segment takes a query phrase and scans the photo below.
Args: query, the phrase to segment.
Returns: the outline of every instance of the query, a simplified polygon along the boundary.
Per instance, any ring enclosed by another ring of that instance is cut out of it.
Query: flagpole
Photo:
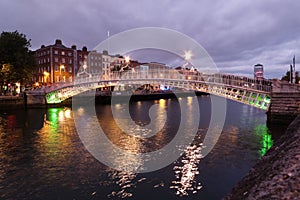
[[[108,29],[107,33],[108,45],[107,50],[109,55],[109,41],[110,33]]]
[[[296,77],[295,64],[295,56],[294,54],[293,61],[293,82],[295,85],[296,81]]]

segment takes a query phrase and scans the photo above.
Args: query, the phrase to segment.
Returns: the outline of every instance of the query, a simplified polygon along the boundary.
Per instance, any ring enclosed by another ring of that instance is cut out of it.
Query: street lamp
[[[85,62],[84,61],[83,67],[84,71],[87,69],[87,66]]]
[[[49,75],[50,74],[46,71],[43,72],[44,78],[44,82],[47,83],[47,79]]]
[[[128,64],[130,61],[130,57],[129,56],[125,56],[125,62]]]
[[[82,64],[83,71],[77,73],[77,77],[78,77],[82,74],[87,74],[91,79],[92,75],[93,74],[88,73],[86,70],[88,66],[87,65],[85,61],[84,62],[83,66]]]
[[[191,51],[185,51],[184,57],[186,61],[189,61],[191,59],[192,55]]]

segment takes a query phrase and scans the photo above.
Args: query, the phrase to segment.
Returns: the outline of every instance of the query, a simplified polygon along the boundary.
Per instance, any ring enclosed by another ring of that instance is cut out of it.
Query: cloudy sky
[[[0,26],[2,31],[18,31],[25,34],[31,41],[33,51],[43,44],[48,45],[53,44],[56,38],[60,38],[67,47],[76,44],[78,48],[86,45],[90,50],[107,38],[107,30],[112,35],[134,28],[143,27],[163,27],[178,31],[194,39],[206,49],[222,72],[253,76],[253,65],[260,63],[264,65],[266,78],[281,77],[288,69],[294,55],[296,56],[296,63],[300,58],[300,1],[294,0],[214,0],[161,0],[157,1],[141,0],[55,0],[48,1],[44,0],[0,0]],[[164,62],[158,55],[157,61]]]

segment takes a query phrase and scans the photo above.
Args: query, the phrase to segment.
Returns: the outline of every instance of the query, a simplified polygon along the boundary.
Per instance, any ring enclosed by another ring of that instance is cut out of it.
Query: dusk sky
[[[163,27],[178,31],[194,39],[205,48],[222,72],[252,76],[254,64],[260,63],[264,65],[266,78],[280,77],[288,70],[294,55],[296,56],[296,70],[300,71],[297,64],[300,59],[300,1],[292,0],[281,1],[277,0],[228,0],[224,1],[218,0],[214,1],[208,0],[189,0],[185,1],[173,0],[148,1],[136,0],[57,0],[48,1],[36,0],[0,0],[0,19],[1,31],[18,31],[25,34],[31,41],[33,51],[43,44],[50,45],[58,38],[62,40],[64,45],[69,46],[76,44],[78,49],[85,45],[90,50],[107,38],[107,30],[113,35],[129,29],[141,27]],[[162,58],[153,59],[153,61],[165,62]]]

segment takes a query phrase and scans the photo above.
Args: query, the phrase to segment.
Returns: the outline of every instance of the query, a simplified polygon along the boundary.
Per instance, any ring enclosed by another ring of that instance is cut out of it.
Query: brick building
[[[80,66],[82,66],[89,52],[88,52],[86,47],[83,47],[82,50],[77,50],[75,44],[70,48],[63,45],[61,40],[57,39],[53,45],[46,46],[42,44],[41,48],[36,50],[34,55],[38,64],[38,68],[36,74],[35,81],[42,83],[68,82],[72,82]]]

